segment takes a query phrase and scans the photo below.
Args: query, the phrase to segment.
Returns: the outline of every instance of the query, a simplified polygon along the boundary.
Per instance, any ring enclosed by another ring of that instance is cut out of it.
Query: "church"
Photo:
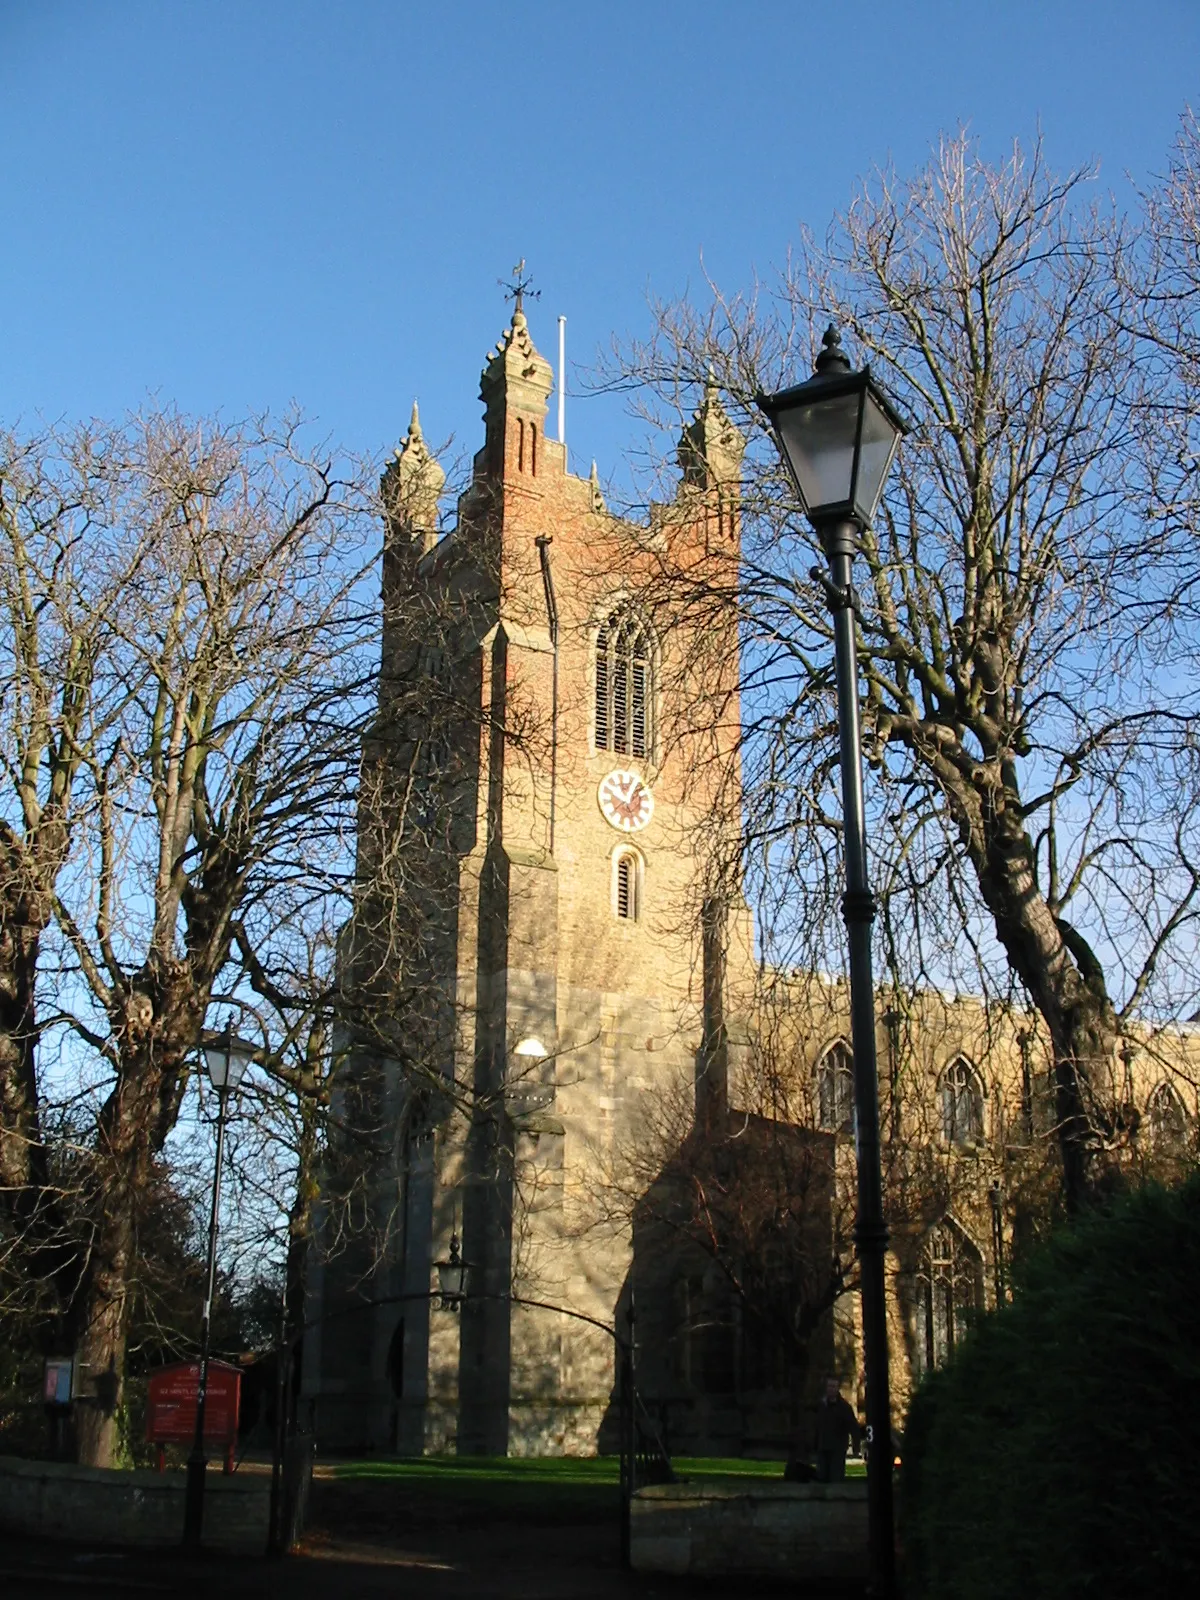
[[[663,556],[717,584],[739,581],[741,439],[710,385],[678,441],[677,493],[638,527],[609,515],[597,479],[571,474],[564,445],[545,432],[554,373],[533,342],[519,293],[510,322],[482,369],[483,441],[450,529],[439,518],[445,476],[425,444],[417,413],[384,476],[383,651],[377,728],[364,755],[364,791],[377,801],[359,828],[363,884],[406,873],[408,921],[392,929],[387,908],[359,916],[343,958],[381,991],[405,973],[391,1028],[348,1032],[337,1112],[346,1127],[369,1120],[367,1167],[348,1184],[357,1198],[338,1212],[332,1180],[317,1204],[302,1378],[322,1447],[418,1454],[587,1454],[616,1447],[616,1339],[635,1330],[638,1391],[671,1447],[693,1453],[786,1455],[796,1428],[797,1378],[755,1307],[770,1301],[771,1281],[733,1295],[730,1259],[686,1227],[662,1243],[707,1172],[705,1131],[726,1151],[711,1169],[725,1196],[773,1163],[792,1193],[805,1188],[791,1247],[826,1274],[808,1289],[804,1393],[837,1369],[852,1399],[861,1379],[852,1240],[853,1144],[847,994],[834,979],[798,985],[780,1024],[766,1028],[750,915],[731,872],[739,815],[738,632],[700,640],[642,603],[643,578]],[[895,1193],[907,1207],[893,1231],[891,1334],[895,1395],[946,1353],[974,1309],[1003,1295],[1014,1151],[1047,1141],[1047,1075],[1029,1018],[987,1016],[975,1002],[932,996],[904,1015],[880,1002],[881,1091]],[[767,1033],[803,1078],[806,1112],[773,1119],[755,1089]],[[438,1267],[466,1262],[466,1298],[440,1296]],[[641,1152],[645,1193],[631,1196],[614,1174],[634,1172]],[[1164,1139],[1195,1109],[1163,1104]],[[749,1227],[741,1202],[721,1226]]]

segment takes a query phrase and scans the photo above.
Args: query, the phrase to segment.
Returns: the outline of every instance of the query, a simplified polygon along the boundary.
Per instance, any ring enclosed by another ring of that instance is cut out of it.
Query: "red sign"
[[[72,1399],[73,1358],[49,1358],[45,1361],[43,1398],[47,1405],[68,1406]]]
[[[161,1369],[148,1380],[147,1438],[150,1443],[192,1443],[195,1433],[200,1363],[178,1363]],[[236,1442],[240,1399],[241,1370],[225,1362],[209,1360],[204,1431],[205,1444],[221,1446],[229,1456]]]

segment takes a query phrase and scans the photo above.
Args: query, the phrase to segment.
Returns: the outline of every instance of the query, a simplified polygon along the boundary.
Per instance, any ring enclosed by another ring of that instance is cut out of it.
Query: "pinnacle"
[[[507,379],[532,380],[548,392],[554,383],[550,366],[537,350],[531,338],[526,317],[522,309],[514,309],[510,323],[488,355],[483,368],[482,381],[484,385],[496,382],[503,373]]]
[[[489,352],[485,368],[498,359],[503,358],[509,349],[515,347],[520,354],[530,355],[535,352],[528,329],[527,320],[522,310],[514,310],[510,323],[500,337],[494,349]]]
[[[692,415],[692,420],[683,430],[680,442],[680,461],[686,481],[706,482],[715,476],[731,481],[736,478],[745,442],[729,417],[722,403],[720,387],[710,366],[704,378],[702,398]]]
[[[605,513],[607,508],[600,485],[596,461],[592,459],[589,483],[592,500],[592,508],[595,513]]]
[[[724,411],[720,397],[720,388],[711,364],[707,369],[703,387],[703,399],[693,414],[695,420],[701,421],[711,412],[716,409],[724,419]]]
[[[414,398],[408,431],[395,449],[394,454],[397,459],[407,456],[414,461],[419,458],[430,458],[420,425],[418,401]]]

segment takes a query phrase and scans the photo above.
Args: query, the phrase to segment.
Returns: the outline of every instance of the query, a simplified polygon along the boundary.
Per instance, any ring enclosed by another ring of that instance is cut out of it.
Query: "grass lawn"
[[[615,1458],[534,1458],[426,1457],[346,1460],[323,1464],[313,1488],[318,1502],[338,1503],[338,1520],[358,1524],[426,1520],[467,1525],[503,1520],[512,1522],[605,1523],[617,1516],[618,1464]]]
[[[490,1486],[533,1492],[567,1489],[592,1489],[618,1485],[619,1465],[616,1456],[590,1457],[486,1457],[433,1456],[417,1458],[380,1458],[331,1462],[327,1469],[337,1480],[384,1481],[403,1487],[452,1493]],[[783,1462],[751,1459],[675,1457],[672,1462],[678,1476],[689,1479],[726,1478],[782,1479]],[[847,1477],[865,1476],[864,1463],[851,1459],[847,1464]]]
[[[613,1525],[618,1512],[619,1465],[616,1457],[448,1457],[350,1459],[322,1462],[313,1486],[313,1507],[317,1524],[350,1536],[366,1538],[403,1537],[407,1530],[439,1526],[444,1529],[510,1525]],[[781,1481],[783,1464],[777,1461],[681,1457],[672,1462],[679,1477],[691,1481]],[[848,1476],[862,1474],[861,1462],[848,1462]]]

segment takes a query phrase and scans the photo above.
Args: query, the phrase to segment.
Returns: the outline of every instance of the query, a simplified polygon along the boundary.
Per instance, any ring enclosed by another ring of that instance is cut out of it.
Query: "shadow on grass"
[[[616,1457],[428,1457],[418,1458],[377,1458],[331,1461],[321,1467],[314,1489],[319,1511],[331,1517],[336,1506],[338,1523],[377,1532],[381,1526],[433,1521],[468,1525],[503,1520],[531,1523],[602,1523],[617,1517],[620,1468]],[[680,1457],[673,1462],[678,1478],[687,1481],[780,1482],[784,1471],[782,1462],[724,1458]],[[849,1476],[862,1471],[861,1463],[850,1462]]]

